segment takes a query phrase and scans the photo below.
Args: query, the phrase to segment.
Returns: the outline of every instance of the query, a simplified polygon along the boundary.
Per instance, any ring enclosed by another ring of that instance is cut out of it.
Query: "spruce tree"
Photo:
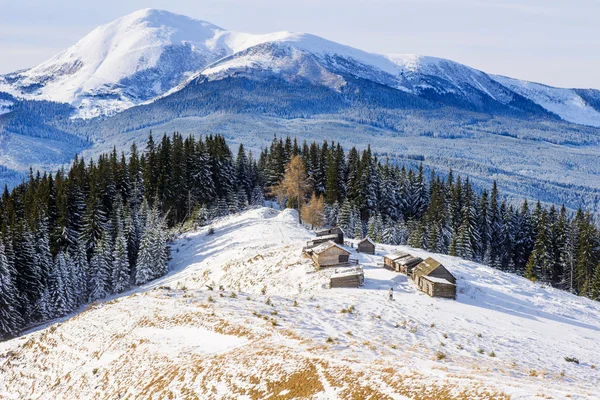
[[[4,243],[0,242],[0,340],[5,340],[17,334],[23,326],[24,322],[19,311],[19,295],[14,282],[16,273],[13,266],[9,262],[6,256]]]

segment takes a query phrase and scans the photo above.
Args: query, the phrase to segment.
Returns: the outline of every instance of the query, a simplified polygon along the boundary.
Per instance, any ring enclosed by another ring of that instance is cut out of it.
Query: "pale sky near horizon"
[[[285,30],[311,33],[367,51],[379,53],[413,53],[447,58],[492,73],[564,87],[600,88],[600,0],[510,0],[295,0],[194,0],[113,0],[93,1],[55,0],[51,1],[35,0],[10,1],[0,0],[0,74],[34,66],[73,44],[97,26],[142,8],[159,8],[208,21],[229,30],[257,33]]]

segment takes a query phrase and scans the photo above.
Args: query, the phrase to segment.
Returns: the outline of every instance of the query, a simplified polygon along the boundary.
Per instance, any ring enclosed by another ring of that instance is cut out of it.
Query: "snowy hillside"
[[[524,81],[501,76],[492,76],[496,81],[513,91],[527,98],[551,112],[556,114],[566,121],[584,125],[600,127],[600,110],[581,96],[577,89],[569,89],[557,88],[541,84]],[[592,90],[598,96],[600,91]]]
[[[380,268],[381,254],[392,247],[378,248],[378,256],[355,254],[365,268],[365,285],[358,289],[326,289],[329,271],[315,271],[311,261],[301,255],[301,247],[313,234],[297,225],[294,213],[263,208],[225,219],[214,225],[215,235],[207,235],[206,229],[182,235],[173,246],[172,272],[164,278],[125,296],[90,306],[81,314],[0,345],[0,395],[9,398],[219,398],[375,398],[379,399],[428,398],[575,398],[597,398],[600,371],[596,368],[600,335],[600,304],[469,262],[446,256],[433,255],[458,278],[458,300],[433,299],[417,291],[405,276]],[[394,287],[395,301],[387,301],[388,287]],[[578,357],[580,364],[565,362],[564,357]],[[424,251],[411,251],[425,257]]]

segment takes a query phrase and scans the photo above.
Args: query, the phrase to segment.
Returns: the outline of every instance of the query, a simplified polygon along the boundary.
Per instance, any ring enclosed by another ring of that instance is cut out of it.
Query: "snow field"
[[[140,398],[308,398],[325,399],[348,398],[532,398],[595,398],[600,374],[593,366],[598,362],[600,331],[600,304],[549,288],[543,288],[524,279],[449,256],[431,255],[443,263],[458,279],[458,300],[434,299],[418,291],[405,276],[380,268],[381,255],[396,247],[378,246],[376,255],[352,254],[364,265],[365,285],[358,289],[327,289],[329,270],[315,271],[311,261],[301,254],[301,247],[313,234],[297,225],[295,213],[264,208],[225,218],[214,224],[215,235],[207,235],[207,228],[182,235],[174,245],[170,275],[120,297],[92,306],[77,316],[0,345],[0,396],[11,398],[135,397]],[[424,258],[430,254],[414,249],[402,248]],[[580,365],[565,362],[564,356],[579,358]],[[389,287],[394,287],[395,302],[387,301]]]

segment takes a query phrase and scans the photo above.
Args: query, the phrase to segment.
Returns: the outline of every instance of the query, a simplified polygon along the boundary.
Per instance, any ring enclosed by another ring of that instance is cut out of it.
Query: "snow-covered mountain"
[[[40,99],[70,103],[80,110],[79,116],[86,117],[117,112],[157,96],[174,87],[188,76],[228,53],[227,49],[213,41],[222,29],[209,23],[174,14],[164,11],[144,9],[97,28],[74,45],[47,61],[31,69],[4,76],[0,89],[30,99]]]
[[[0,90],[29,99],[39,99],[71,103],[77,110],[75,116],[87,118],[99,115],[110,115],[180,89],[195,78],[220,79],[241,73],[256,78],[267,72],[292,80],[304,79],[339,91],[345,84],[347,77],[357,77],[438,102],[488,111],[496,104],[527,112],[546,110],[570,122],[600,126],[600,115],[597,104],[573,90],[559,89],[493,76],[449,60],[413,55],[379,55],[356,49],[309,34],[282,32],[267,34],[251,34],[228,31],[206,22],[158,10],[144,9],[99,27],[70,48],[34,68],[0,77]],[[592,92],[592,97],[599,98],[599,93]]]
[[[365,285],[356,289],[327,289],[331,269],[315,270],[312,261],[302,255],[301,249],[313,233],[297,225],[294,212],[260,208],[215,222],[213,235],[207,235],[208,228],[181,235],[174,244],[168,276],[104,302],[92,304],[76,316],[53,322],[21,337],[0,344],[0,396],[4,398],[29,398],[52,399],[76,398],[325,399],[371,398],[382,399],[480,399],[597,398],[600,381],[597,346],[600,339],[600,304],[475,263],[404,247],[400,248],[422,257],[431,256],[444,264],[457,278],[457,300],[432,298],[419,291],[406,276],[381,268],[382,255],[396,248],[377,245],[377,255],[360,254],[347,247],[364,267]],[[387,299],[389,287],[393,287],[395,302]],[[564,357],[578,358],[579,363],[567,362]]]
[[[160,133],[177,131],[197,135],[221,132],[230,140],[260,149],[276,134],[294,136],[301,140],[339,140],[346,147],[371,145],[374,150],[399,163],[421,160],[426,168],[446,171],[450,168],[487,188],[495,178],[507,194],[600,211],[600,128],[600,91],[589,89],[559,89],[488,74],[450,60],[414,55],[377,55],[308,34],[286,32],[252,34],[229,31],[206,22],[147,8],[99,27],[70,48],[35,68],[0,76],[0,184],[16,185],[30,168],[50,170],[69,164],[74,154],[84,152],[87,159],[114,148],[128,149],[132,142],[143,142],[151,129]]]

